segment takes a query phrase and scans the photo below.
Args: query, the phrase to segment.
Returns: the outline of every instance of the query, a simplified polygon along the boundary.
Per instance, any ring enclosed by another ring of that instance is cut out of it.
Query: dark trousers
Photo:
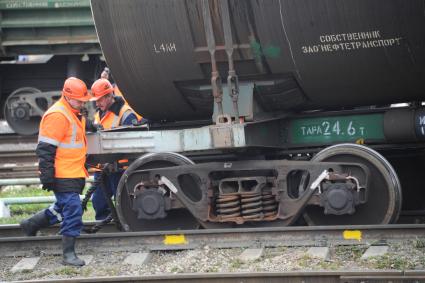
[[[76,237],[80,235],[80,232],[83,226],[82,218],[83,212],[80,199],[79,194],[75,192],[55,192],[56,202],[49,207],[45,212],[49,219],[51,225],[61,222],[61,227],[60,234],[71,237]]]
[[[102,220],[106,218],[111,212],[111,211],[107,202],[107,198],[104,193],[100,185],[97,185],[94,192],[92,196],[92,201],[93,207],[95,211],[95,220]],[[111,195],[115,197],[118,184],[122,175],[121,171],[107,176],[106,189]],[[100,178],[100,172],[94,174],[95,181]]]

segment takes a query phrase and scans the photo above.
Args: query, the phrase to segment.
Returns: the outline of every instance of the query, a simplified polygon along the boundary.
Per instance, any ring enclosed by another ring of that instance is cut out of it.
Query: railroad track
[[[4,179],[11,178],[18,178],[37,177],[37,158],[35,154],[35,150],[37,142],[37,136],[20,136],[13,134],[2,134],[0,137],[0,178]]]
[[[424,211],[419,211],[420,215],[402,215],[399,219],[398,224],[388,226],[392,227],[411,227],[412,223],[425,223],[423,215]],[[0,225],[0,238],[11,237],[24,237],[22,230],[18,224],[7,224],[5,225]],[[47,228],[43,228],[40,232],[40,235],[45,236],[54,235],[58,233],[59,229],[59,225],[54,225]],[[107,225],[103,226],[99,233],[113,233],[120,232],[112,222]],[[93,221],[84,222],[84,227],[87,228],[92,227],[99,222]],[[305,229],[307,230],[314,227],[303,227],[301,228],[297,227],[293,227],[296,229]],[[424,226],[425,224],[419,224]],[[362,226],[356,226],[359,227],[364,227]],[[291,228],[284,228],[287,229]]]
[[[23,258],[38,256],[42,258],[38,264],[39,268],[21,273],[13,273],[3,270],[8,267],[0,267],[7,281],[38,278],[36,282],[200,282],[336,282],[340,283],[369,282],[425,282],[425,268],[419,269],[394,268],[390,270],[364,270],[341,268],[335,271],[327,271],[323,270],[311,271],[300,270],[296,271],[277,272],[272,270],[259,272],[255,270],[242,272],[195,271],[194,273],[178,273],[171,271],[162,271],[159,265],[174,261],[178,264],[186,264],[189,251],[194,251],[189,258],[197,257],[193,262],[199,262],[206,257],[207,261],[213,261],[217,253],[212,254],[208,251],[241,251],[248,249],[274,250],[274,254],[284,252],[290,254],[309,247],[327,247],[334,248],[338,246],[347,247],[351,246],[368,247],[376,245],[397,245],[402,242],[417,241],[425,242],[425,225],[381,225],[377,226],[367,225],[368,226],[326,227],[285,227],[273,228],[201,230],[150,232],[107,233],[83,235],[79,238],[77,245],[78,253],[84,258],[92,257],[87,266],[80,269],[70,269],[54,262],[60,257],[60,236],[14,237],[0,237],[1,264],[5,265]],[[121,266],[117,268],[118,274],[136,274],[131,276],[117,276],[109,268],[123,262],[122,253],[141,253],[141,251],[148,254],[153,254],[148,261],[140,265],[131,265],[125,268]],[[149,265],[150,260],[156,271],[153,275],[144,269],[143,265]],[[237,259],[229,264],[244,264]],[[94,277],[87,275],[93,270],[97,270]],[[284,265],[284,258],[278,256],[278,266],[281,258]],[[245,264],[252,267],[257,261]],[[69,275],[70,279],[63,279],[63,275]],[[106,266],[106,271],[100,273],[100,270]],[[270,253],[264,257],[270,259]],[[99,278],[99,274],[108,275]],[[226,259],[230,257],[224,252]],[[316,264],[321,262],[311,261]]]
[[[22,230],[18,224],[7,224],[5,225],[0,225],[0,238],[13,237],[23,237],[26,235],[24,235]],[[40,232],[39,234],[42,236],[50,236],[58,234],[59,228],[60,230],[59,225],[54,225],[47,228],[43,228]],[[119,231],[113,223],[110,223],[110,224],[103,226],[100,233],[104,233],[119,232]],[[88,222],[84,222],[84,228],[88,228],[92,227],[99,222],[94,221],[90,221]]]
[[[132,276],[122,276],[82,278],[37,280],[36,283],[42,283],[61,282],[65,283],[72,282],[92,282],[127,283],[131,282],[133,283],[182,282],[217,283],[241,282],[246,283],[290,283],[299,282],[332,283],[361,283],[372,282],[377,283],[416,282],[425,282],[425,272],[421,271],[375,271],[371,272],[357,271],[332,271],[310,272],[297,272],[261,272],[239,273],[206,273],[184,274],[154,275]],[[32,280],[28,281],[11,281],[14,282],[35,282]]]
[[[316,246],[361,245],[369,245],[391,243],[408,240],[416,240],[425,241],[425,224],[396,224],[394,225],[360,225],[343,227],[339,226],[312,226],[290,227],[256,228],[243,228],[175,231],[145,232],[118,232],[91,234],[82,234],[79,239],[78,244],[82,250],[95,253],[115,250],[130,251],[135,248],[152,251],[161,250],[175,250],[198,249],[207,246],[211,248],[252,247]],[[0,237],[0,248],[3,256],[30,256],[41,252],[45,254],[61,254],[59,249],[61,239],[60,235],[47,235],[49,236],[26,237]]]

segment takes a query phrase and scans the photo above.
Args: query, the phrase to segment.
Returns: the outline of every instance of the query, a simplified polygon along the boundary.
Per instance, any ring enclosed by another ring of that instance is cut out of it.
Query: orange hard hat
[[[95,101],[107,94],[112,93],[113,93],[114,89],[111,83],[106,79],[102,78],[97,80],[92,84],[91,90],[93,97],[89,100],[91,101]]]
[[[87,101],[91,98],[90,97],[88,93],[86,84],[81,80],[77,78],[73,77],[69,77],[71,78],[66,79],[63,87],[62,94],[67,97],[70,98],[82,101]]]

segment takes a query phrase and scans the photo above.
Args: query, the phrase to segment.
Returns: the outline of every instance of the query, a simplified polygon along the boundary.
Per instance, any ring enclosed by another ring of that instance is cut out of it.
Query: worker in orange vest
[[[97,110],[94,117],[94,124],[100,124],[105,130],[126,125],[132,125],[138,121],[135,111],[126,103],[122,97],[115,95],[114,88],[110,82],[106,79],[101,78],[94,82],[91,88],[92,96],[93,96],[90,100],[96,102]],[[96,220],[105,220],[111,212],[105,195],[103,191],[99,186],[100,178],[100,172],[94,173],[95,182],[90,190],[94,191],[92,198],[92,203],[96,213],[95,216]],[[104,189],[108,190],[108,194],[115,196],[118,183],[123,172],[116,172],[108,175]]]
[[[121,97],[128,106],[128,103],[124,97],[124,96],[116,84],[112,84],[114,89],[114,95],[117,97]],[[100,78],[109,80],[110,74],[110,69],[107,67],[105,67],[101,74]],[[149,121],[141,116],[141,115],[134,111],[134,113],[136,116],[137,120],[139,123],[144,124],[148,122]]]
[[[62,263],[66,265],[79,266],[85,265],[84,261],[77,257],[75,253],[75,241],[78,236],[83,225],[82,218],[83,213],[79,195],[81,194],[85,185],[85,180],[88,175],[85,165],[87,149],[87,144],[85,130],[86,119],[79,112],[90,98],[85,83],[79,79],[71,77],[65,81],[61,98],[46,111],[41,119],[36,153],[39,159],[39,177],[44,189],[54,192],[57,201],[47,209],[40,211],[30,218],[22,221],[20,225],[26,235],[34,237],[39,229],[61,222],[60,233],[62,237],[63,259]]]

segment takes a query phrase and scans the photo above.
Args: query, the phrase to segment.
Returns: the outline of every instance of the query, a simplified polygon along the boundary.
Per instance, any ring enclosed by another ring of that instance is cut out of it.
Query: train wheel
[[[375,151],[365,146],[354,144],[340,144],[326,148],[313,157],[311,161],[335,162],[360,163],[367,166],[370,170],[371,176],[368,198],[367,203],[356,206],[356,212],[352,215],[325,215],[323,207],[315,206],[308,206],[305,211],[304,218],[309,225],[350,225],[373,224],[386,224],[396,222],[401,209],[402,198],[401,195],[401,186],[396,173],[387,160],[381,155]]]
[[[190,229],[197,229],[200,225],[196,218],[186,209],[179,209],[168,211],[166,218],[152,220],[138,219],[135,211],[133,211],[131,201],[125,184],[128,176],[132,171],[167,167],[191,164],[195,164],[191,160],[177,153],[165,152],[167,153],[157,153],[147,154],[134,161],[125,172],[118,185],[116,199],[116,207],[118,216],[121,223],[126,231],[154,231],[167,230]]]
[[[20,98],[21,95],[34,95],[39,94],[42,92],[36,88],[28,87],[23,87],[11,93],[7,99],[4,108],[4,116],[10,127],[17,133],[21,135],[32,135],[38,133],[39,124],[41,120],[41,116],[35,116],[30,114],[32,106],[30,103],[22,101]],[[11,106],[16,103],[18,105]]]

